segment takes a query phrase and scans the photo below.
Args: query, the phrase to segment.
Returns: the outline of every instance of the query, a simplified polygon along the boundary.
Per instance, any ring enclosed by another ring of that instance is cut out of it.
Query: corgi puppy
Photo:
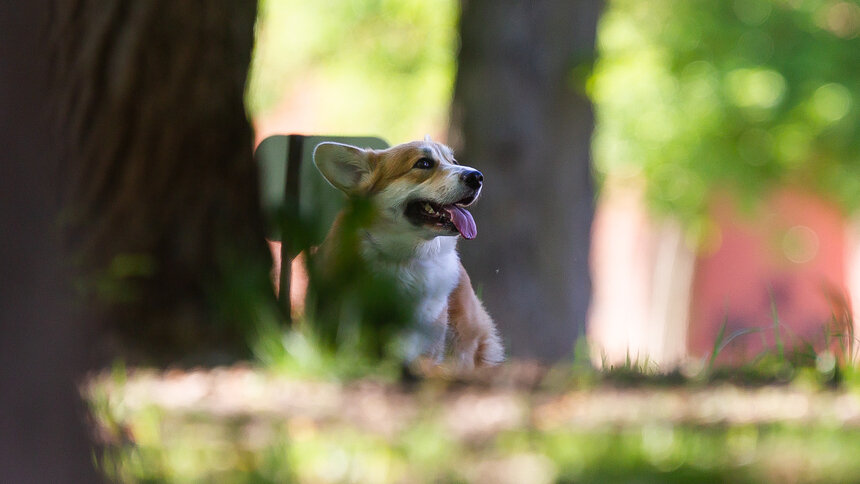
[[[480,197],[484,176],[476,169],[457,163],[450,148],[427,139],[406,143],[383,150],[372,150],[331,142],[319,143],[313,154],[314,164],[329,183],[350,197],[362,197],[369,200],[373,216],[370,223],[359,233],[359,253],[368,267],[384,269],[415,296],[415,322],[420,332],[407,352],[409,358],[421,355],[436,364],[441,363],[446,353],[446,341],[451,341],[454,367],[460,370],[496,365],[504,359],[504,350],[493,321],[477,297],[456,250],[458,238],[473,239],[477,233],[475,221],[467,208]],[[318,251],[324,253],[337,237],[331,236],[340,228],[337,220]]]

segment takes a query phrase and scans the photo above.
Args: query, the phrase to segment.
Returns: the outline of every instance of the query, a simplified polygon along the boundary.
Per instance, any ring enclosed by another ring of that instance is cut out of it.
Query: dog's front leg
[[[404,340],[404,359],[410,363],[420,362],[419,366],[426,367],[441,365],[445,354],[445,344],[447,335],[448,317],[448,310],[446,305],[435,320],[421,324],[416,328],[411,329]]]
[[[459,283],[450,296],[448,315],[449,321],[455,333],[453,352],[454,362],[459,370],[468,370],[477,367],[497,365],[504,360],[504,349],[492,319],[478,299],[473,289],[468,275],[461,263]]]

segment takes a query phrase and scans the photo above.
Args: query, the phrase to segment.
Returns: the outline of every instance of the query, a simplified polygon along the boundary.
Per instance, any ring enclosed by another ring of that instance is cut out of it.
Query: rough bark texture
[[[56,151],[45,102],[49,98],[48,51],[44,36],[50,9],[47,1],[34,0],[25,2],[0,2],[0,278],[0,439],[0,481],[13,483],[94,482],[99,480],[93,467],[82,418],[83,412],[74,382],[84,369],[88,329],[72,319],[62,266],[59,236],[56,229]]]
[[[256,169],[252,161],[252,132],[244,111],[243,97],[253,41],[256,1],[205,0],[58,0],[55,16],[62,131],[65,137],[66,189],[67,210],[62,221],[81,276],[77,282],[92,316],[105,325],[127,356],[146,354],[165,361],[193,354],[243,356],[247,351],[244,334],[265,296],[271,295],[267,279],[268,255],[258,203]]]
[[[593,118],[590,104],[582,92],[583,65],[587,69],[593,57],[596,24],[601,2],[594,0],[559,1],[463,0],[460,26],[461,44],[454,100],[451,139],[460,160],[485,172],[487,190],[474,212],[480,231],[477,240],[460,244],[464,263],[492,315],[496,318],[510,355],[555,360],[571,353],[576,337],[583,333],[590,294],[588,254],[593,206],[593,192],[589,154]]]

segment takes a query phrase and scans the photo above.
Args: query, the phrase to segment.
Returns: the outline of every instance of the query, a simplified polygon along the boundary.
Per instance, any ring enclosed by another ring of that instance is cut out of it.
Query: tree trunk
[[[77,282],[89,313],[115,336],[108,345],[108,356],[118,348],[133,360],[145,357],[164,362],[195,354],[197,362],[211,363],[248,355],[246,337],[250,325],[274,307],[267,275],[270,264],[259,207],[256,168],[252,161],[252,131],[244,112],[243,97],[253,41],[256,1],[205,0],[59,0],[55,14],[62,131],[66,142],[64,153],[67,209],[62,220],[81,276]]]
[[[83,423],[83,409],[74,382],[83,373],[89,332],[86,326],[77,325],[71,316],[56,225],[56,146],[50,134],[50,121],[44,101],[49,98],[48,67],[49,54],[44,36],[50,10],[48,1],[34,0],[25,2],[2,2],[0,8],[0,176],[0,358],[0,480],[13,483],[95,482],[99,479],[92,465],[90,449]]]
[[[451,141],[460,160],[485,172],[486,190],[474,212],[480,233],[475,241],[461,243],[462,258],[488,308],[497,321],[511,355],[554,361],[571,354],[576,338],[583,334],[590,293],[588,255],[594,200],[589,153],[593,120],[592,111],[583,88],[594,54],[596,24],[601,4],[598,0],[567,1],[463,0],[460,25],[461,43],[453,107]]]

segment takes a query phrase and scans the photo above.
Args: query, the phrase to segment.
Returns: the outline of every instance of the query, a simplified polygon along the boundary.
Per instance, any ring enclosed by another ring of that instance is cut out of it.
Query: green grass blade
[[[712,372],[715,360],[718,354],[721,350],[727,324],[727,315],[726,315],[720,328],[717,336],[715,340],[713,348],[708,362],[707,371],[709,374]]]
[[[779,357],[783,360],[785,358],[784,345],[780,333],[780,323],[775,301],[773,296],[772,289],[769,289],[771,303],[771,307],[773,324],[773,328],[775,343]]]

